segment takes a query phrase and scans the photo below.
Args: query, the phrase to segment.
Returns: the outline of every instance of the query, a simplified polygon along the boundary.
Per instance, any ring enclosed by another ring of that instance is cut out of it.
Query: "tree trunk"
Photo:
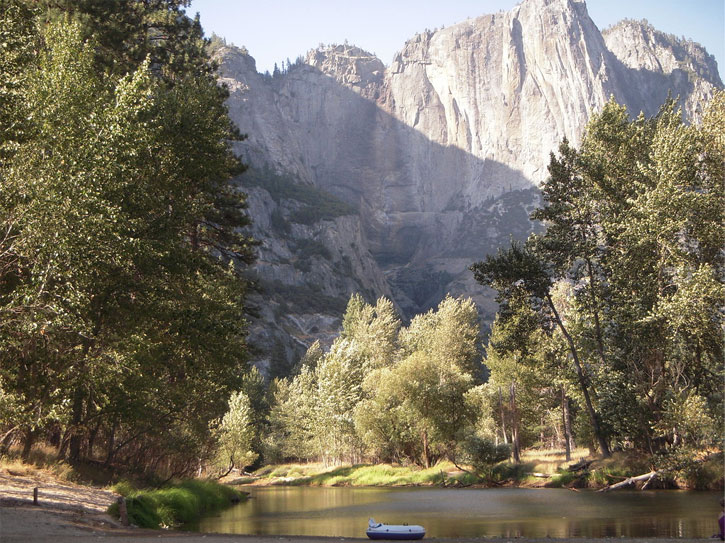
[[[543,445],[546,439],[546,422],[544,417],[543,414],[540,418],[540,429],[539,442]],[[553,448],[552,445],[552,439],[551,441],[550,439],[548,444],[549,448]]]
[[[108,440],[108,445],[106,458],[104,464],[105,468],[109,466],[112,460],[115,453],[114,446],[115,448],[115,436],[117,424],[115,420],[111,427],[110,434]]]
[[[425,468],[430,468],[430,454],[429,449],[428,436],[427,431],[423,431],[422,435],[423,451],[423,457]]]
[[[72,409],[71,434],[69,444],[69,452],[68,459],[72,461],[76,461],[80,458],[80,454],[82,442],[82,434],[80,426],[83,419],[84,393],[82,386],[77,384],[74,394],[74,400]]]
[[[498,388],[499,396],[499,410],[501,422],[501,426],[504,444],[508,445],[508,440],[506,432],[505,416],[502,396],[502,392],[501,387]]]
[[[518,421],[518,415],[516,401],[516,389],[515,382],[512,380],[510,387],[510,401],[511,417],[512,449],[513,459],[515,463],[520,463],[521,459],[520,454],[520,447]]]
[[[564,432],[566,462],[571,461],[572,438],[571,433],[571,422],[569,404],[569,399],[566,394],[565,388],[561,387],[562,405],[562,412]]]
[[[26,430],[23,449],[21,455],[22,460],[27,462],[29,458],[32,447],[36,439],[37,432],[33,430]]]
[[[93,428],[89,433],[87,443],[88,458],[93,459],[93,451],[95,440],[97,436],[101,426],[100,420]]]
[[[605,492],[633,485],[637,482],[644,481],[648,483],[661,472],[657,471],[651,471],[649,473],[634,477],[630,477],[625,480],[620,482],[603,488],[598,491],[600,492]]]
[[[585,400],[585,403],[592,427],[594,433],[599,445],[602,456],[606,458],[610,457],[611,453],[600,429],[597,416],[592,404],[588,388],[575,345],[572,338],[568,332],[561,319],[549,294],[547,293],[546,298],[555,318],[555,320],[560,330],[566,339],[574,364],[581,390]]]
[[[598,353],[601,361],[605,368],[607,367],[607,363],[604,348],[603,337],[600,324],[598,305],[598,301],[595,286],[593,269],[591,261],[588,257],[586,260],[589,279],[590,292],[593,318],[595,327],[595,333]]]
[[[13,438],[13,434],[18,430],[18,426],[14,426],[7,431],[0,439],[0,454],[7,452],[9,448]]]
[[[63,432],[59,446],[57,455],[59,459],[66,458],[66,456],[70,439],[70,435],[72,432],[72,428],[68,428]]]

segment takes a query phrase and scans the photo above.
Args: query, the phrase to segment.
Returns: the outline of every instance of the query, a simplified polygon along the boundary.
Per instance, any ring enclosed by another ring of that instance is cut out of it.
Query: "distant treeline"
[[[530,218],[543,222],[547,230],[471,266],[477,281],[497,290],[500,307],[485,349],[479,352],[477,322],[471,301],[445,299],[437,310],[417,317],[405,328],[384,298],[372,306],[353,296],[345,313],[342,332],[328,353],[313,345],[292,377],[273,383],[268,421],[262,433],[261,447],[265,460],[392,461],[428,464],[442,457],[484,467],[502,456],[502,445],[518,461],[522,447],[586,447],[607,457],[615,448],[651,455],[654,466],[696,470],[698,457],[723,448],[723,330],[725,234],[722,218],[725,196],[725,93],[719,92],[708,105],[701,125],[685,125],[674,101],[667,101],[655,117],[630,120],[625,109],[612,101],[590,120],[580,150],[563,142],[549,164],[550,177],[542,187],[543,205]]]

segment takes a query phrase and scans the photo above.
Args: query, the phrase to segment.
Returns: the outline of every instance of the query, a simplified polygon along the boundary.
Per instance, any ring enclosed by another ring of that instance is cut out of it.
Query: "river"
[[[707,538],[716,532],[721,492],[652,491],[576,492],[563,489],[485,489],[250,487],[251,499],[186,528],[204,532],[265,535],[292,535],[364,537],[368,518],[391,524],[420,524],[426,528],[426,537],[642,537]]]

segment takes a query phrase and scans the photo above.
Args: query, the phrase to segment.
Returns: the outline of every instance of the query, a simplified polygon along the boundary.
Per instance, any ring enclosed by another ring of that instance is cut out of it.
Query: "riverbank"
[[[57,532],[72,532],[73,537],[80,528],[82,532],[97,530],[126,533],[129,529],[118,521],[118,501],[121,495],[114,490],[128,485],[116,485],[111,488],[102,488],[63,481],[51,470],[17,464],[10,468],[0,468],[0,542],[11,535],[19,539],[37,537],[54,538]],[[124,494],[128,519],[132,525],[154,528],[196,521],[200,516],[209,514],[246,498],[246,494],[231,487],[208,481],[188,480],[174,486],[157,490],[135,491],[127,490]],[[151,533],[164,533],[154,529]]]
[[[77,543],[113,542],[118,543],[149,543],[161,540],[177,540],[184,543],[229,543],[233,541],[241,543],[366,543],[369,539],[359,538],[289,536],[258,536],[215,534],[204,534],[102,526],[92,526],[66,512],[34,509],[30,506],[14,506],[0,505],[0,539],[4,543]],[[628,539],[624,538],[596,539],[571,538],[563,539],[544,538],[534,539],[514,538],[517,543],[627,543],[684,543],[709,541],[701,539]],[[510,543],[513,538],[468,538],[460,539],[438,538],[427,538],[423,540],[441,543]]]
[[[633,453],[617,452],[609,458],[590,456],[586,449],[577,449],[567,461],[564,451],[524,451],[521,463],[502,462],[494,466],[484,478],[448,461],[443,461],[429,468],[384,464],[370,464],[327,466],[319,463],[268,465],[249,475],[228,477],[224,483],[234,485],[273,486],[329,486],[362,487],[433,486],[444,487],[506,487],[535,488],[604,489],[612,485],[623,485],[635,488],[695,490],[722,490],[725,486],[722,470],[722,455],[704,451],[702,460],[698,460],[691,470],[653,472],[651,465],[651,458]]]
[[[567,461],[564,451],[527,451],[522,454],[522,463],[501,462],[493,468],[488,481],[465,469],[445,460],[429,468],[406,465],[370,464],[327,466],[317,463],[270,465],[261,468],[250,476],[228,478],[226,482],[232,484],[298,486],[358,486],[362,487],[429,486],[454,487],[483,486],[517,486],[535,488],[546,486],[556,482],[561,470],[567,465],[585,462],[588,456],[587,449],[577,449]]]
[[[121,543],[157,541],[161,539],[181,540],[185,543],[227,543],[234,541],[245,543],[328,543],[346,541],[353,543],[362,543],[369,540],[362,538],[283,536],[255,536],[187,533],[164,530],[147,530],[123,526],[105,513],[106,508],[117,499],[118,495],[107,490],[85,486],[63,483],[43,473],[19,476],[4,473],[0,475],[0,540],[4,543],[31,543],[52,541],[58,543],[110,541]],[[532,539],[518,538],[481,538],[442,539],[428,538],[425,540],[443,543],[501,543],[515,540],[521,543],[603,543],[611,539],[549,538]],[[617,542],[656,543],[684,543],[690,541],[705,541],[701,539],[636,539],[616,538]],[[33,505],[33,488],[38,488],[38,506]]]
[[[46,541],[60,537],[72,537],[96,533],[111,533],[115,530],[124,530],[123,526],[107,514],[106,509],[119,497],[114,493],[104,489],[62,482],[49,472],[40,470],[20,475],[0,471],[0,541]],[[34,505],[35,489],[37,489],[37,501],[38,505]]]

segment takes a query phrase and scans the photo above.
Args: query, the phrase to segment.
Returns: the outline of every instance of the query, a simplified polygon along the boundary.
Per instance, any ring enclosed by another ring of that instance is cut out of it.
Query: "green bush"
[[[553,476],[546,486],[549,487],[559,488],[567,485],[578,478],[580,476],[576,473],[571,471],[565,470],[560,470],[557,474]]]
[[[491,480],[497,482],[510,480],[517,481],[522,481],[528,478],[528,474],[532,469],[532,465],[529,463],[521,463],[517,464],[508,462],[495,465],[491,471]]]
[[[492,478],[494,466],[498,463],[504,461],[510,457],[511,450],[509,445],[497,444],[489,439],[476,436],[471,436],[461,445],[464,461],[473,466],[475,472],[488,479]]]
[[[448,481],[462,486],[469,486],[481,482],[481,478],[475,474],[466,472],[461,473],[450,477]]]
[[[132,491],[126,498],[126,505],[130,523],[140,527],[156,529],[156,528],[174,526],[195,521],[205,514],[227,507],[237,501],[243,499],[246,495],[225,485],[209,481],[189,480],[176,485],[154,490]],[[119,516],[118,504],[114,503],[108,510],[109,515]],[[121,486],[121,490],[129,490],[128,486]]]
[[[116,493],[122,495],[120,496],[128,497],[136,491],[136,487],[130,482],[126,480],[122,480],[111,486],[111,490]]]

